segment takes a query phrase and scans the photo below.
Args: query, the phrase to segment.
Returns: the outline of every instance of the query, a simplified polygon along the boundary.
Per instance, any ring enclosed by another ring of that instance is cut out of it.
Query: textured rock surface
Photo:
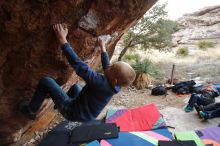
[[[11,0],[7,1],[0,1],[0,76],[0,144],[11,142],[18,140],[20,135],[23,131],[19,130],[27,124],[27,120],[17,110],[16,105],[24,98],[30,99],[38,82],[39,79],[46,75],[53,76],[66,90],[78,78],[71,69],[59,48],[51,28],[52,24],[57,23],[66,23],[69,27],[69,41],[73,46],[80,57],[92,67],[96,67],[100,63],[99,59],[99,52],[96,46],[96,36],[109,34],[115,37],[111,40],[108,46],[110,55],[113,53],[115,45],[120,38],[124,31],[136,23],[139,18],[157,1],[155,0],[37,0],[33,1],[25,0]]]
[[[188,14],[179,19],[178,22],[180,24],[180,28],[174,35],[173,34],[174,38],[173,40],[176,45],[193,45],[199,40],[203,40],[203,39],[207,40],[211,40],[217,43],[220,43],[220,6],[214,6],[212,7],[208,7],[194,13],[190,14]]]

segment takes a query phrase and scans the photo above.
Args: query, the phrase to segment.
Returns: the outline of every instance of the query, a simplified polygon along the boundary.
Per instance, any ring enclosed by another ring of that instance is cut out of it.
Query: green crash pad
[[[175,135],[176,139],[179,140],[194,140],[197,145],[198,146],[205,146],[202,141],[194,131],[189,131],[187,132],[176,132]]]

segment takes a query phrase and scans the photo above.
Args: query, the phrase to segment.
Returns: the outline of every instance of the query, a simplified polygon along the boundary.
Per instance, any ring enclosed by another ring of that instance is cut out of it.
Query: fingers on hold
[[[100,43],[102,41],[101,37],[98,37],[98,39],[97,39]]]
[[[56,30],[56,25],[54,23],[53,28],[53,30]]]
[[[53,28],[55,31],[59,31],[64,30],[68,32],[68,28],[67,24],[55,24],[54,23]]]
[[[53,24],[55,25],[53,27],[56,32],[57,30],[57,24]]]
[[[60,24],[57,24],[57,31],[60,31]]]

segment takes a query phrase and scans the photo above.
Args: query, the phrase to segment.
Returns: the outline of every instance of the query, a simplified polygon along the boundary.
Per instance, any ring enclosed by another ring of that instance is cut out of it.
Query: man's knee
[[[82,87],[78,84],[74,84],[69,90],[67,93],[70,97],[74,97],[74,98],[78,96],[82,89]]]
[[[71,87],[73,88],[77,91],[81,91],[82,88],[80,84],[76,83],[78,84],[75,84]]]
[[[42,84],[47,84],[55,81],[52,77],[48,76],[46,76],[44,77],[40,80],[41,85]]]

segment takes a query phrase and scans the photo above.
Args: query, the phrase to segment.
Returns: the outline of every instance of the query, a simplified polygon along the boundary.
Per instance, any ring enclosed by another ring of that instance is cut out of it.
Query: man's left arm
[[[70,45],[69,43],[64,43],[66,44],[62,45],[62,49],[70,64],[74,69],[75,70],[77,75],[83,78],[86,82],[86,83],[93,84],[100,84],[98,83],[99,81],[99,77],[96,72],[92,70],[89,66],[78,57],[74,50]]]

